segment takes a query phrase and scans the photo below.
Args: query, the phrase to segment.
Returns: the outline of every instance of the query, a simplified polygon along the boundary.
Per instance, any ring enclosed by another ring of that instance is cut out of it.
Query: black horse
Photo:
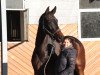
[[[32,60],[31,60],[34,71],[34,74],[37,75],[56,75],[54,74],[55,66],[55,61],[57,57],[58,56],[59,56],[61,50],[60,48],[62,40],[62,39],[64,36],[59,28],[58,24],[58,20],[56,19],[54,15],[56,11],[56,5],[52,11],[49,11],[49,6],[46,10],[41,16],[39,20],[39,24],[36,38],[35,47],[34,52],[33,50]],[[79,40],[72,36],[66,36],[69,38],[73,40],[74,42],[74,47],[76,48],[78,53],[77,54],[76,64],[75,75],[84,75],[85,61],[85,52],[84,48],[82,44]]]

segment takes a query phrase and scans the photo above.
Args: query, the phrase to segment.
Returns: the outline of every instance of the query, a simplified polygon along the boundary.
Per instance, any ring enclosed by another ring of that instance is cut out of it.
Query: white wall
[[[55,16],[57,17],[59,25],[60,24],[64,24],[77,23],[78,21],[78,0],[26,0],[25,5],[26,8],[29,8],[29,24],[38,24],[38,22],[39,18],[44,11],[45,11],[48,6],[50,6],[50,10],[51,10],[55,7],[53,6],[57,6],[57,10]]]

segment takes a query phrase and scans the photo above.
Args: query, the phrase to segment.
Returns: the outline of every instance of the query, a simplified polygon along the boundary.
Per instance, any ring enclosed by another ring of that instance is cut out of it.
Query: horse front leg
[[[34,75],[39,75],[39,70],[42,64],[37,54],[35,53],[33,53],[31,61],[33,69],[34,69]]]

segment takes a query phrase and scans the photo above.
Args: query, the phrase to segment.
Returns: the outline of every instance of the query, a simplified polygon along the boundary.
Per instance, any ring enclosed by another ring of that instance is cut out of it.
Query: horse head
[[[49,12],[49,8],[48,6],[45,12],[44,12],[40,18],[39,23],[39,25],[43,25],[41,26],[44,31],[48,34],[49,34],[50,37],[58,42],[61,42],[62,40],[63,35],[58,25],[58,21],[54,14],[56,13],[56,5],[53,10],[52,8],[51,12],[50,10]]]

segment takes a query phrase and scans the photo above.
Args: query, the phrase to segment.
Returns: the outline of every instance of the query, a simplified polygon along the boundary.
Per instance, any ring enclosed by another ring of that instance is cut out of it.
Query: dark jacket
[[[76,56],[77,52],[76,49],[72,48],[74,47],[70,47],[68,48],[64,48],[61,52],[61,53],[56,61],[55,75],[74,75],[74,71],[76,62]]]

